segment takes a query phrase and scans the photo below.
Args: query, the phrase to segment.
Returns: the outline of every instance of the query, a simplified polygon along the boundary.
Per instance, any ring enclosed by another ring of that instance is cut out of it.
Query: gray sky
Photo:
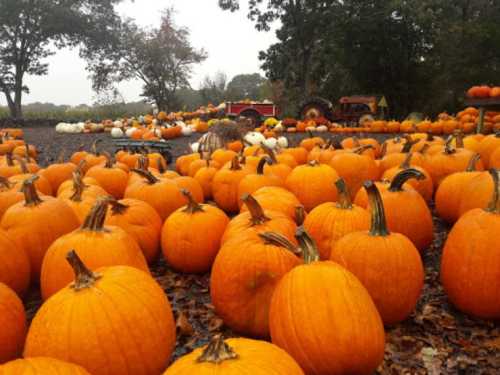
[[[274,32],[265,33],[256,31],[251,21],[247,19],[245,5],[246,1],[242,1],[242,9],[236,13],[224,12],[217,6],[217,0],[138,0],[132,1],[126,0],[118,8],[120,15],[135,18],[138,24],[155,26],[159,24],[161,10],[172,4],[176,10],[176,24],[189,27],[191,34],[191,43],[198,48],[204,48],[210,56],[203,64],[195,66],[191,83],[194,88],[198,88],[201,81],[207,74],[212,75],[218,71],[224,71],[231,79],[235,74],[259,72],[258,52],[265,49],[276,40]],[[84,103],[90,104],[94,95],[85,70],[85,62],[78,57],[78,50],[63,49],[49,58],[49,74],[41,77],[28,77],[26,81],[31,93],[25,97],[24,103],[41,102],[76,105]],[[119,85],[120,91],[127,101],[140,100],[141,82],[130,81]],[[3,94],[0,98],[0,104],[6,105]]]

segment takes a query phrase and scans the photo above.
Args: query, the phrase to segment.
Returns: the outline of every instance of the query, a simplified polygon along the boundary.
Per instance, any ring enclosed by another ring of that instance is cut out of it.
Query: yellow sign
[[[386,99],[384,95],[379,102],[378,105],[380,107],[387,108],[388,106],[387,100]]]

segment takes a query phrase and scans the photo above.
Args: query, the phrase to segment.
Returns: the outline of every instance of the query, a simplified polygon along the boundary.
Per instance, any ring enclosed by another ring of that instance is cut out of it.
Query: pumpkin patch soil
[[[426,275],[424,289],[416,310],[404,323],[387,329],[385,360],[378,370],[378,374],[489,374],[500,373],[500,329],[496,323],[472,319],[455,310],[448,302],[439,280],[439,267],[442,247],[450,228],[434,214],[435,233],[433,245],[423,256]],[[215,314],[209,295],[209,275],[182,275],[170,270],[162,258],[152,266],[152,273],[168,295],[173,307],[177,321],[178,338],[175,354],[176,358],[207,342],[212,335],[222,332],[227,338],[234,335]],[[45,165],[56,160],[63,150],[67,158],[82,145],[87,150],[96,139],[101,140],[97,149],[110,152],[114,151],[111,137],[107,134],[58,134],[51,128],[24,128],[25,140],[40,149],[40,164]],[[196,141],[199,135],[181,138],[170,142],[174,158],[188,152],[189,143]],[[39,293],[33,289],[25,302],[29,317],[33,317],[41,302]],[[290,144],[294,145],[307,136],[303,134],[294,134],[289,137]],[[381,141],[389,137],[384,135],[369,135]],[[327,132],[324,137],[332,137]]]

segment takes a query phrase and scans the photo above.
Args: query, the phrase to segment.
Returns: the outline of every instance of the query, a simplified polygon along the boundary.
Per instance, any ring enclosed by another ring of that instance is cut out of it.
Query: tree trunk
[[[11,117],[14,118],[17,113],[15,104],[10,93],[11,92],[5,92],[4,90],[4,92],[8,106],[10,113]]]
[[[23,78],[22,74],[18,74],[16,77],[14,97],[14,111],[11,110],[11,115],[15,120],[22,119],[22,86]]]

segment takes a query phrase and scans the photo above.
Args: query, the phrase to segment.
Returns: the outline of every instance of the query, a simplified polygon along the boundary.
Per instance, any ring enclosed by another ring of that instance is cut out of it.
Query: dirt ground
[[[435,216],[435,237],[433,245],[423,255],[426,274],[424,289],[416,310],[405,322],[394,327],[387,328],[385,360],[376,373],[383,374],[500,374],[500,329],[496,323],[472,319],[455,310],[448,302],[439,281],[439,267],[442,247],[449,229],[439,218]],[[176,316],[178,328],[178,338],[174,359],[207,342],[212,335],[222,332],[226,336],[233,336],[232,332],[224,326],[222,320],[217,317],[210,302],[209,287],[209,275],[184,275],[172,272],[161,258],[152,268],[152,272],[168,295]],[[51,128],[25,129],[25,139],[41,150],[39,163],[45,165],[56,160],[63,149],[67,158],[82,145],[87,149],[97,139],[101,140],[99,150],[114,151],[111,137],[106,134],[91,135],[87,134],[58,134]],[[181,138],[171,142],[174,158],[187,152],[189,144],[195,141],[199,136],[195,135],[190,137]],[[31,318],[40,304],[40,297],[34,289],[26,300],[26,305]],[[291,144],[297,144],[305,135],[294,135],[290,139]],[[383,140],[386,136],[378,136],[379,140]]]

